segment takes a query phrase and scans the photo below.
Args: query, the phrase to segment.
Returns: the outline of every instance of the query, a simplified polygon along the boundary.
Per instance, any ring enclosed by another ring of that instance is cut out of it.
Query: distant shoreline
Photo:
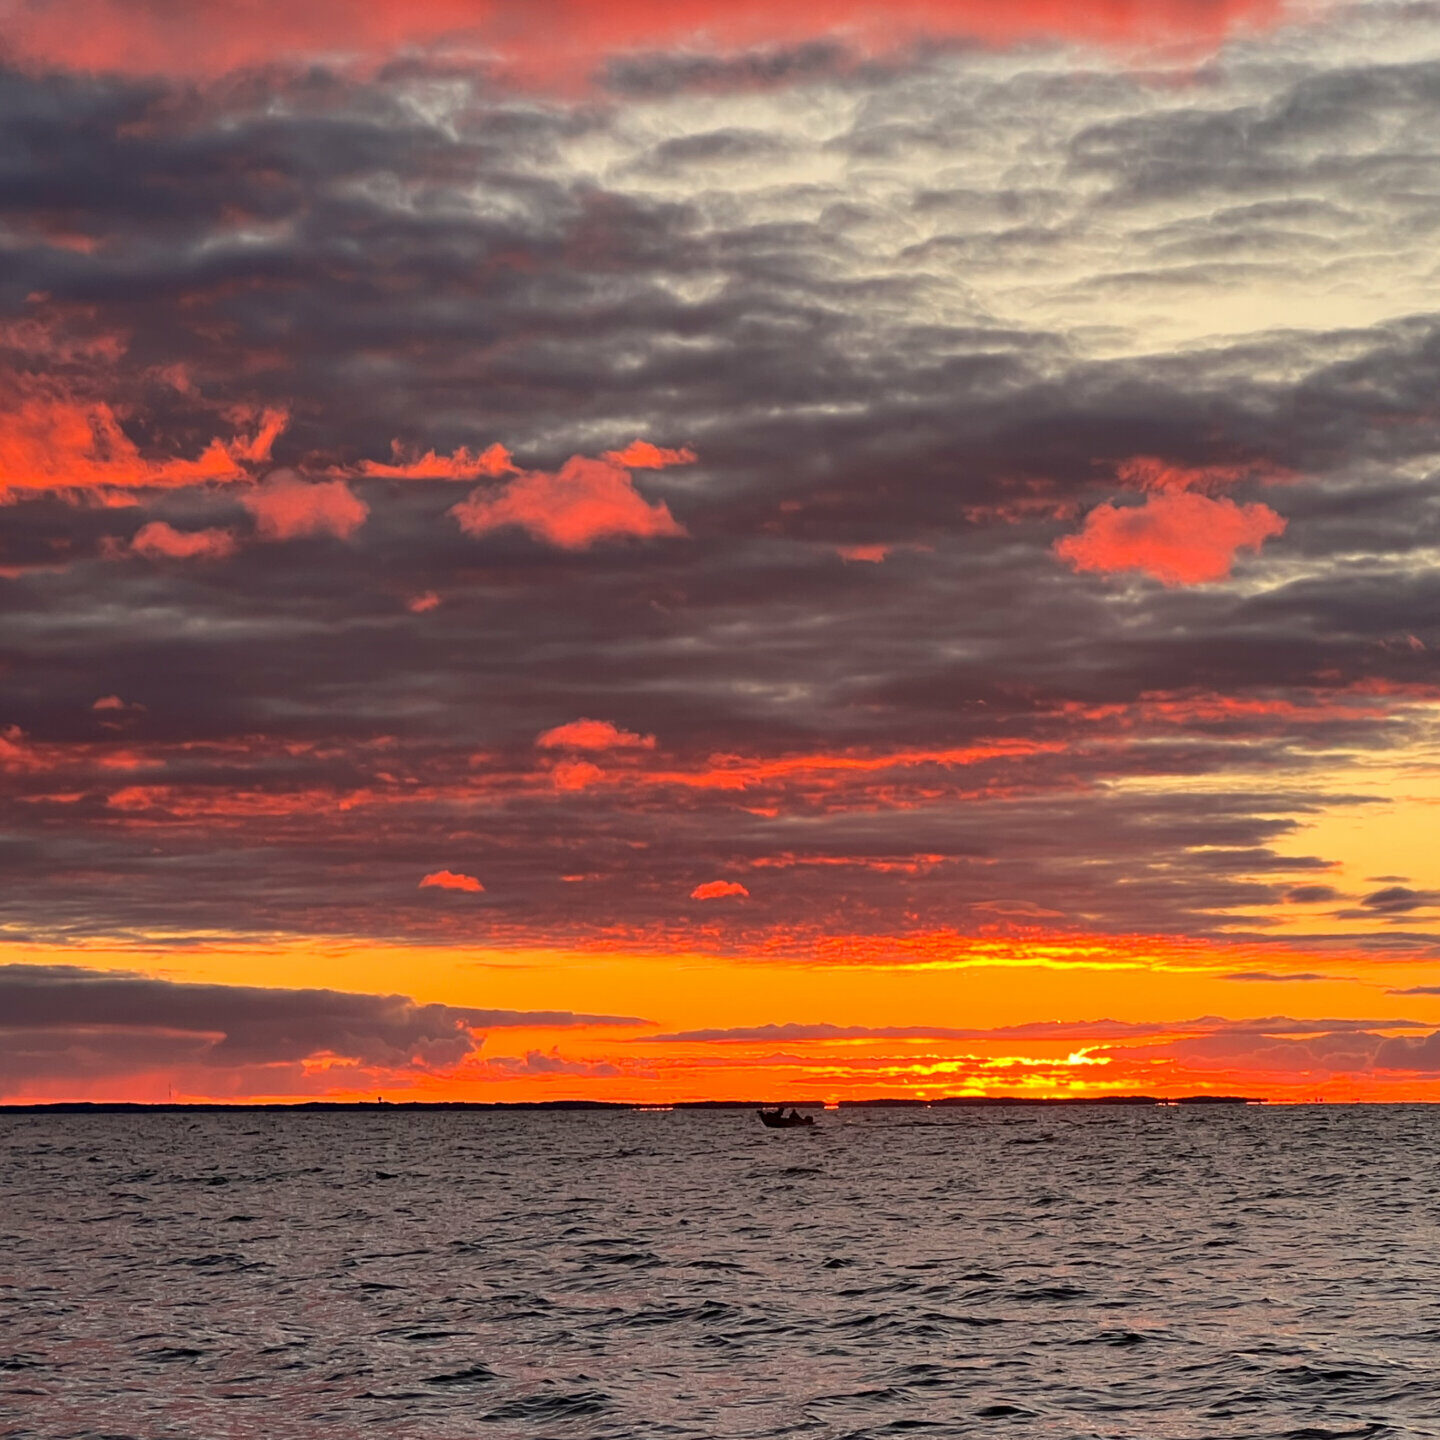
[[[58,1102],[0,1105],[0,1114],[261,1113],[408,1112],[525,1112],[530,1111],[633,1112],[673,1110],[747,1110],[781,1105],[801,1109],[825,1109],[825,1102],[813,1099],[684,1101],[662,1103],[563,1100],[508,1102],[435,1101],[358,1101],[142,1103],[136,1102]],[[1258,1097],[1199,1095],[1172,1097],[1128,1096],[1093,1097],[944,1097],[930,1101],[907,1098],[889,1098],[838,1101],[839,1109],[1014,1108],[1084,1108],[1238,1105],[1267,1104]]]

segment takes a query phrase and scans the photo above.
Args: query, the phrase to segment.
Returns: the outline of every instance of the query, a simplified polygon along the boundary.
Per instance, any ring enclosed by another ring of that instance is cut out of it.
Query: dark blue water
[[[1440,1436],[1440,1107],[828,1114],[815,1132],[767,1132],[747,1113],[0,1117],[0,1436],[207,1440],[354,1437],[942,1437],[999,1434],[1052,1437]]]

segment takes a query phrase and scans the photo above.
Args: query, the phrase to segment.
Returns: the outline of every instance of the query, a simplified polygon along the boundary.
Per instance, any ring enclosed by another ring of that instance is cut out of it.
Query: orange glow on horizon
[[[9,946],[11,962],[76,965],[206,983],[320,987],[371,994],[407,993],[424,1003],[534,1010],[560,1008],[646,1016],[649,1028],[508,1027],[479,1032],[479,1048],[455,1066],[362,1067],[343,1055],[317,1053],[297,1067],[159,1068],[7,1093],[3,1100],[297,1100],[528,1101],[576,1097],[655,1105],[690,1100],[808,1097],[829,1101],[893,1097],[1243,1094],[1270,1100],[1349,1099],[1412,1101],[1440,1099],[1440,1075],[1345,1068],[1345,1037],[1325,1039],[1340,1061],[1295,1050],[1330,1034],[1337,1016],[1373,1017],[1380,1025],[1352,1042],[1356,1054],[1440,1027],[1440,997],[1386,998],[1385,991],[1423,982],[1425,961],[1265,951],[1274,980],[1247,983],[1225,978],[1253,964],[1259,949],[1168,941],[1169,967],[1156,965],[1157,937],[1073,937],[1064,944],[998,939],[964,941],[964,958],[926,961],[924,940],[897,954],[894,937],[835,937],[812,958],[642,954],[594,947],[565,951],[459,951],[443,946],[398,948],[360,942],[287,940],[261,946],[219,938],[175,952],[153,948]],[[692,1041],[686,1030],[818,1022],[901,1033]],[[953,1040],[917,1032],[916,1015],[967,1035]],[[1286,981],[1303,963],[1336,972],[1326,981]],[[1263,1016],[1296,1015],[1269,1038]],[[1069,1026],[1047,1039],[1040,1014]],[[930,948],[963,944],[949,936],[929,938]]]

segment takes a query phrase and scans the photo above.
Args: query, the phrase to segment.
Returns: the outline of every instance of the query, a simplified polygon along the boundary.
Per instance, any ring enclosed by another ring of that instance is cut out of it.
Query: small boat
[[[757,1114],[764,1125],[768,1128],[792,1128],[813,1127],[816,1123],[813,1117],[808,1115],[802,1116],[793,1107],[787,1116],[782,1105],[773,1110],[757,1109]]]

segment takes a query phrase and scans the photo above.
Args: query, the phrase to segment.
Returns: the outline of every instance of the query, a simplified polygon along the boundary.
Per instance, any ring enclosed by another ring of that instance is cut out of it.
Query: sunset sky
[[[1440,5],[1229,0],[677,0],[213,0],[0,0],[0,939],[0,1099],[621,1099],[1233,1092],[1288,1099],[1440,1099]]]

